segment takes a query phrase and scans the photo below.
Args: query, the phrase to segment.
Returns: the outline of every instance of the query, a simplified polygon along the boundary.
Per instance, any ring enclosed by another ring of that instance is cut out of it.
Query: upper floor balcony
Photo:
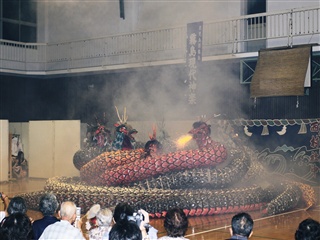
[[[49,43],[26,43],[0,40],[0,72],[33,75],[46,75],[113,70],[138,67],[172,64],[182,64],[186,62],[186,49],[187,25],[169,28],[115,35],[69,42]],[[279,47],[291,47],[296,45],[315,44],[314,51],[319,51],[320,35],[320,7],[296,9],[278,12],[248,15],[226,20],[203,23],[202,54],[202,61],[207,61],[231,58],[241,58],[253,56],[257,56],[260,49]]]

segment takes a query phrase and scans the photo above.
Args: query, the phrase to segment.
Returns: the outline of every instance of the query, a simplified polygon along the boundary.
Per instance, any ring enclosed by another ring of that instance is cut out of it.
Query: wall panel
[[[74,167],[73,162],[73,157],[75,152],[80,149],[80,121],[54,121],[54,175],[61,176],[79,176],[79,171]]]
[[[8,164],[9,154],[8,156],[9,148],[9,125],[8,120],[0,120],[0,182],[4,181],[8,181]]]
[[[29,177],[42,178],[47,178],[55,176],[75,176],[80,175],[78,171],[73,165],[73,155],[80,147],[80,121],[31,121],[29,131],[29,150],[30,154],[29,161]]]
[[[29,126],[29,177],[42,178],[46,178],[54,176],[54,121],[30,121]]]

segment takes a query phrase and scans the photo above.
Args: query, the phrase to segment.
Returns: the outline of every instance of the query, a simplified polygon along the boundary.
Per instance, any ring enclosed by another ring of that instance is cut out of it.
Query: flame
[[[192,135],[189,134],[181,136],[177,141],[176,144],[178,148],[182,148],[192,139]]]

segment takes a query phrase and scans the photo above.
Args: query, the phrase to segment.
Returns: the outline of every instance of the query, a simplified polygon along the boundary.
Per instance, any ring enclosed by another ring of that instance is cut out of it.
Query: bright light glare
[[[179,138],[176,143],[176,144],[178,148],[182,148],[192,139],[192,135],[191,135],[187,134],[189,135],[184,135]]]

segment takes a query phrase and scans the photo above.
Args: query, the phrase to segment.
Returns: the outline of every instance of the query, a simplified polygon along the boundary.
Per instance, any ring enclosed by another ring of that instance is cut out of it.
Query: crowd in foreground
[[[136,212],[133,209],[128,203],[119,203],[114,209],[110,208],[101,208],[99,204],[94,204],[84,216],[80,218],[75,203],[68,201],[63,202],[60,206],[54,194],[48,193],[41,197],[39,204],[39,209],[44,218],[34,221],[26,215],[27,209],[24,199],[20,197],[15,197],[10,200],[4,193],[0,195],[5,207],[4,211],[0,211],[0,240],[21,240],[42,239],[47,240],[60,239],[99,240],[151,240],[155,239],[166,240],[188,240],[185,237],[188,227],[188,220],[186,215],[182,209],[178,208],[169,209],[166,214],[164,220],[164,225],[167,235],[159,238],[157,236],[157,230],[149,224],[149,214],[142,209]],[[254,221],[248,213],[242,212],[232,216],[230,232],[232,239],[247,240],[252,236],[253,232]],[[320,223],[310,218],[301,221],[294,235],[295,240],[316,240],[320,239]],[[58,218],[55,216],[58,210]]]

